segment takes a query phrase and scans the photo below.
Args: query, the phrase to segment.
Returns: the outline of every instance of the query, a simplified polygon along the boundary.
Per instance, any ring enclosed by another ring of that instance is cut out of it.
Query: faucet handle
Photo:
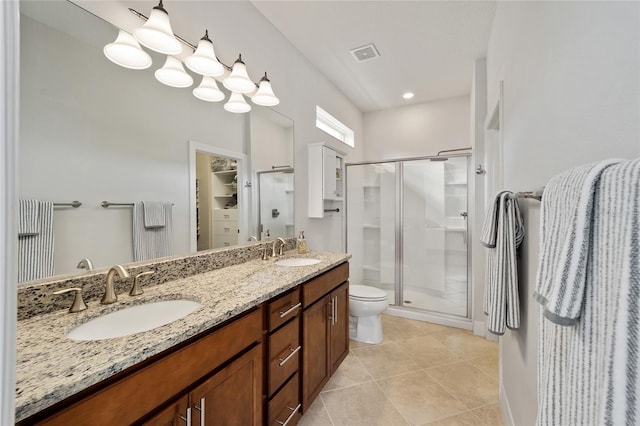
[[[261,260],[265,261],[268,260],[269,256],[268,255],[268,246],[267,248],[266,246],[261,249],[260,248],[261,254]]]
[[[57,295],[66,293],[70,292],[74,292],[74,298],[71,306],[68,312],[73,313],[80,312],[87,309],[87,306],[83,299],[82,288],[75,287],[73,288],[68,288],[53,292],[53,294]]]
[[[141,289],[139,281],[142,276],[150,275],[155,273],[155,271],[146,271],[135,275],[134,279],[133,284],[129,293],[130,296],[135,296],[143,294],[143,290]]]

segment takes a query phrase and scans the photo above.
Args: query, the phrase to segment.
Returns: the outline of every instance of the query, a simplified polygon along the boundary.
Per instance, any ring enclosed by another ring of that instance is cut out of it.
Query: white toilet
[[[350,339],[365,343],[376,344],[381,343],[383,339],[383,334],[380,314],[388,307],[387,293],[383,290],[371,286],[355,285],[349,285],[349,292],[350,333]]]

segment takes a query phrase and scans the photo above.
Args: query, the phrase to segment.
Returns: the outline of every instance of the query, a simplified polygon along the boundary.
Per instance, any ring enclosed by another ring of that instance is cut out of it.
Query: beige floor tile
[[[504,425],[502,414],[498,403],[494,404],[479,408],[471,411],[479,420],[478,425],[496,426],[500,426]]]
[[[383,426],[406,425],[407,423],[375,382],[371,382],[351,387],[325,392],[320,395],[335,426]]]
[[[452,351],[457,353],[463,358],[468,359],[498,354],[498,346],[497,342],[492,342],[482,337],[473,335],[469,332],[453,332],[447,335],[443,335],[439,336],[439,341]]]
[[[386,315],[382,315],[383,334],[385,338],[394,341],[409,339],[426,335],[427,333],[426,329],[422,326],[420,321],[409,320],[404,318],[397,317]]]
[[[468,362],[459,362],[424,370],[451,394],[455,397],[460,400],[470,409],[479,407],[498,402],[498,382],[485,374]]]
[[[407,355],[423,368],[429,368],[462,360],[462,357],[445,346],[432,336],[425,336],[396,342],[403,349],[405,349]]]
[[[429,426],[503,426],[504,424],[498,403],[472,410],[427,424]]]
[[[298,424],[298,425],[303,426],[334,426],[330,418],[322,400],[319,396],[304,414]]]
[[[479,419],[470,411],[468,411],[463,413],[425,424],[424,426],[479,426]]]
[[[351,352],[345,359],[326,385],[322,390],[325,391],[351,386],[368,382],[373,380],[372,376],[371,376],[359,360]]]
[[[412,425],[420,425],[424,423],[465,411],[467,407],[449,394],[434,380],[424,371],[419,371],[381,380],[377,382],[403,417]]]
[[[402,348],[395,341],[387,344],[354,349],[352,353],[357,357],[368,372],[375,379],[379,379],[422,369],[420,365],[410,358]]]
[[[499,362],[497,353],[491,353],[490,355],[469,359],[470,364],[471,363],[480,370],[484,373],[497,380],[499,379]]]

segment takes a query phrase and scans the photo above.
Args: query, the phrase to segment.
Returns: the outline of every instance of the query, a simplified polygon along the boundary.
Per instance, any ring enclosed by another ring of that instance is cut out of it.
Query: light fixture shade
[[[273,106],[278,105],[280,101],[275,95],[272,88],[271,84],[265,72],[264,77],[260,80],[258,89],[254,95],[251,99],[253,103],[263,106]]]
[[[131,69],[147,69],[152,63],[152,59],[140,46],[133,36],[123,30],[119,30],[118,36],[114,42],[105,45],[103,52],[108,59],[114,63],[123,67]]]
[[[167,56],[167,60],[162,68],[155,71],[155,76],[157,80],[166,85],[173,87],[182,88],[191,86],[193,83],[193,79],[184,69],[180,60],[171,56]]]
[[[189,69],[201,75],[214,77],[222,75],[224,72],[224,67],[217,59],[215,53],[213,43],[208,36],[208,31],[206,31],[204,37],[199,42],[196,51],[190,56],[185,59],[185,63]]]
[[[247,73],[246,67],[240,55],[238,59],[234,63],[230,74],[223,82],[224,87],[234,92],[241,93],[249,93],[255,90],[256,88],[255,84],[250,79]]]
[[[222,101],[225,97],[224,93],[220,90],[214,78],[207,76],[203,76],[201,83],[198,87],[193,89],[193,93],[195,97],[201,100],[209,102],[217,102]]]
[[[174,55],[179,54],[182,50],[182,45],[174,36],[170,23],[168,14],[162,6],[162,0],[159,5],[153,8],[147,21],[142,26],[135,29],[133,34],[137,41],[144,46],[157,52],[169,55]]]
[[[250,111],[251,107],[245,100],[243,95],[236,92],[232,92],[229,100],[225,103],[224,108],[226,110],[233,113],[245,113]]]

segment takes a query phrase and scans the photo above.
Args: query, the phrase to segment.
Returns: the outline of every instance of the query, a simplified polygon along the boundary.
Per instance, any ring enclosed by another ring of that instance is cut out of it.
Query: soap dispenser
[[[300,231],[297,243],[297,248],[298,254],[306,254],[307,252],[307,243],[304,236],[304,231]]]

